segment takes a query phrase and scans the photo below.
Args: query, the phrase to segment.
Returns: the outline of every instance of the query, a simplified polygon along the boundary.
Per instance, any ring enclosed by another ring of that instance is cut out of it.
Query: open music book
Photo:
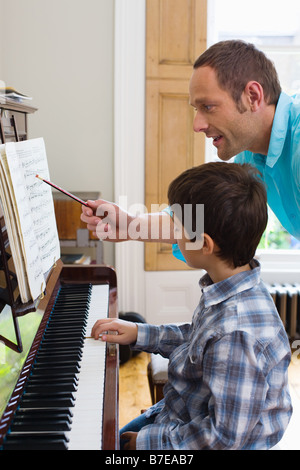
[[[46,274],[60,257],[60,248],[58,236],[51,188],[35,177],[37,173],[49,179],[49,172],[45,147],[43,138],[35,139],[17,142],[10,142],[0,145],[0,198],[8,235],[12,257],[14,262],[22,304],[37,299],[46,288]]]

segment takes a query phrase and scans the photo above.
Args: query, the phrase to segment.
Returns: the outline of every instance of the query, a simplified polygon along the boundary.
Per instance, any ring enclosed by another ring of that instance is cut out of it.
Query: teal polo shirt
[[[282,92],[276,108],[271,134],[270,142],[267,156],[253,153],[248,151],[242,152],[235,157],[235,162],[240,163],[249,163],[254,166],[259,170],[266,185],[268,204],[286,230],[296,238],[300,240],[300,123],[300,95],[291,97]]]
[[[247,163],[251,164],[259,170],[266,185],[268,204],[283,226],[291,235],[300,240],[300,122],[300,95],[296,95],[291,97],[284,93],[281,93],[276,109],[271,134],[270,142],[267,156],[246,151],[239,154],[235,157],[235,162],[240,164]],[[173,255],[180,260],[185,261],[177,245],[173,245]]]

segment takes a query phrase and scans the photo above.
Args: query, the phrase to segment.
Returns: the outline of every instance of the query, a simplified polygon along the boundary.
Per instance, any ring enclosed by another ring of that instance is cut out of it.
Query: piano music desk
[[[96,264],[103,264],[103,245],[101,240],[91,234],[84,223],[79,219],[82,212],[81,205],[77,202],[62,193],[57,191],[53,191],[53,197],[58,233],[62,250],[65,248],[68,250],[74,248],[81,248],[85,249],[94,248],[96,249]],[[70,192],[84,201],[89,200],[96,200],[100,198],[100,192],[74,192]]]

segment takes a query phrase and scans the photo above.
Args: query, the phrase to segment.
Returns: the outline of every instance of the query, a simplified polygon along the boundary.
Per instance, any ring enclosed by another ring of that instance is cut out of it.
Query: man
[[[292,98],[282,93],[275,68],[269,59],[252,45],[238,40],[220,42],[212,46],[197,59],[190,82],[190,102],[196,111],[194,126],[194,132],[204,132],[208,138],[212,138],[220,159],[226,161],[235,156],[235,161],[239,163],[249,163],[258,168],[266,185],[269,205],[287,231],[300,240],[300,148],[298,144],[300,137],[300,101],[297,97]],[[168,213],[149,214],[136,217],[126,213],[120,208],[105,201],[90,201],[90,209],[83,207],[82,219],[90,230],[95,232],[96,228],[98,237],[113,241],[131,239],[127,229],[134,220],[136,228],[152,224],[161,224],[168,217]],[[171,235],[167,240],[161,237],[159,241],[176,243],[176,238],[173,233],[173,223],[170,217]],[[151,241],[148,237],[142,237],[143,229],[138,240]],[[122,237],[118,236],[121,229]],[[144,233],[151,233],[150,229]],[[100,218],[95,215],[97,211]]]
[[[191,104],[197,109],[193,130],[203,133],[214,138],[213,143],[217,148],[219,158],[225,161],[236,155],[235,161],[239,163],[247,162],[258,168],[266,185],[269,205],[287,231],[295,237],[300,239],[300,148],[299,144],[300,130],[299,122],[300,112],[300,97],[292,98],[282,93],[275,68],[262,52],[257,50],[253,45],[238,41],[225,41],[214,45],[195,61],[190,87]]]

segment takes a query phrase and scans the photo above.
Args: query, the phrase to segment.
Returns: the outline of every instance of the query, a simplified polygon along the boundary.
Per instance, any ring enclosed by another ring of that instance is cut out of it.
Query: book
[[[32,97],[30,97],[26,95],[19,92],[12,87],[0,87],[0,96],[4,97],[6,99],[8,98],[14,101],[23,102],[21,101],[28,100],[32,100]]]
[[[60,246],[56,223],[52,193],[51,188],[35,177],[37,172],[49,179],[49,171],[45,146],[43,138],[16,142],[10,142],[0,145],[0,198],[13,260],[17,277],[20,296],[22,304],[37,299],[45,289],[47,274],[60,257]]]

